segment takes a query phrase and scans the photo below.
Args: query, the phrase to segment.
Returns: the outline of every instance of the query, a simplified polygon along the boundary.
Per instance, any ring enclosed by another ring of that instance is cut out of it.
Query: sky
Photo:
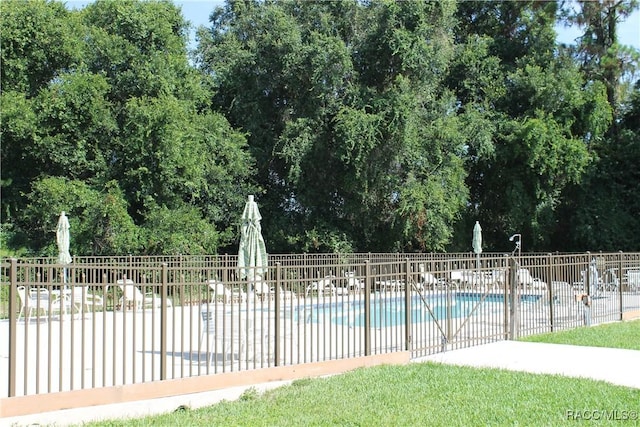
[[[190,41],[190,49],[195,48],[195,29],[202,25],[209,26],[208,17],[215,7],[224,5],[224,0],[174,0],[174,4],[180,7],[186,20],[190,21],[192,25]],[[619,26],[618,37],[621,44],[628,45],[640,49],[640,12],[638,10]],[[563,43],[570,44],[575,43],[576,38],[580,36],[580,30],[575,27],[566,28],[563,26],[559,26],[555,28],[558,33],[558,41]],[[68,0],[66,3],[69,8],[80,8],[91,2],[90,0]]]

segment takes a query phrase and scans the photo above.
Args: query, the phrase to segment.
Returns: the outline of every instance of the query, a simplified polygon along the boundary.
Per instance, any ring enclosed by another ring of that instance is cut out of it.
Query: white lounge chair
[[[630,291],[635,291],[640,290],[640,270],[628,270],[626,274],[626,281],[627,289]]]
[[[292,301],[296,298],[296,294],[292,291],[286,291],[281,287],[280,286],[279,291],[280,299],[284,301]],[[272,293],[275,293],[274,289],[272,287]]]
[[[344,275],[346,280],[338,280],[335,287],[335,291],[337,295],[357,294],[364,288],[364,284],[361,280],[357,278],[355,272],[345,272]]]
[[[575,291],[573,287],[567,282],[563,281],[552,281],[551,284],[552,300],[553,298],[554,303],[570,305],[575,303],[577,301],[576,296],[578,295]]]
[[[435,277],[432,273],[426,272],[420,272],[418,278],[418,283],[416,284],[416,288],[421,291],[426,289],[435,289],[441,285],[445,284],[439,279]]]
[[[335,277],[336,276],[330,275],[326,276],[318,281],[313,283],[307,287],[305,294],[308,296],[312,295],[313,293],[317,293],[318,296],[331,296],[335,295],[336,291],[336,287],[334,283]]]
[[[34,311],[38,317],[41,314],[47,315],[49,311],[49,305],[50,301],[48,291],[46,295],[43,293],[37,293],[27,292],[25,286],[19,286],[17,289],[21,302],[21,309],[19,313],[18,320],[23,316],[26,318],[32,318]]]
[[[212,296],[211,303],[220,302],[227,303],[236,302],[241,303],[245,302],[247,298],[246,294],[247,293],[240,289],[233,290],[231,289],[221,281],[213,279],[208,281],[208,285],[212,292]]]
[[[272,288],[265,282],[260,282],[254,283],[254,293],[257,300],[263,301],[272,299],[274,296]]]
[[[70,301],[67,296],[63,295],[56,297],[52,296],[47,289],[41,288],[31,289],[27,292],[25,286],[19,286],[17,290],[21,303],[21,309],[18,318],[19,319],[23,316],[27,319],[33,317],[34,312],[37,315],[34,317],[46,316],[51,312],[60,314],[72,311],[72,306]]]
[[[547,284],[540,279],[532,276],[528,269],[518,269],[517,274],[517,283],[522,286],[525,291],[547,291]]]
[[[243,322],[233,321],[231,319],[220,316],[216,317],[216,311],[201,310],[202,330],[199,345],[199,353],[202,349],[203,343],[207,346],[206,354],[208,363],[212,364],[218,355],[222,355],[224,360],[228,359],[233,361],[235,354],[239,360],[245,360],[246,350],[246,342],[245,338],[247,334],[245,330],[246,326]]]
[[[72,288],[71,299],[73,304],[78,312],[87,312],[100,311],[104,309],[103,297],[94,293],[90,293],[87,286],[75,286]]]
[[[263,301],[275,300],[276,293],[275,286],[271,286],[265,282],[257,282],[255,284],[254,291],[256,299]],[[292,301],[296,297],[293,291],[285,291],[280,285],[279,290],[280,301]]]
[[[122,291],[123,295],[120,300],[120,306],[123,310],[127,308],[134,308],[137,310],[141,310],[145,308],[160,308],[162,300],[160,296],[151,292],[146,292],[144,295],[131,279],[122,280],[124,279],[120,279],[116,282]],[[167,306],[172,306],[170,299],[167,299]]]

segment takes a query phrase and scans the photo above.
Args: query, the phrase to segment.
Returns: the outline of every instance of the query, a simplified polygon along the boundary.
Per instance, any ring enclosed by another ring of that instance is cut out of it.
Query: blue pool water
[[[444,295],[434,295],[428,296],[423,299],[419,296],[412,297],[411,306],[411,323],[433,322],[434,318],[441,321],[449,316],[453,318],[467,317],[474,309],[477,314],[495,311],[504,308],[504,296],[500,294],[483,295],[471,292],[469,293],[457,293],[448,298]],[[339,302],[321,302],[294,308],[294,320],[306,323],[327,323],[360,327],[365,326],[365,319],[364,300],[359,299],[350,301]],[[371,327],[378,328],[405,324],[405,302],[403,296],[393,298],[371,298],[370,323]],[[534,302],[540,299],[541,295],[522,295],[521,302]]]

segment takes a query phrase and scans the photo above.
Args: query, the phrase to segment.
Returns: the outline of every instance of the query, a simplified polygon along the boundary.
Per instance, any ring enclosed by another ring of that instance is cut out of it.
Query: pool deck
[[[494,343],[441,353],[414,360],[411,363],[430,362],[484,368],[494,368],[542,374],[548,374],[605,381],[617,385],[640,389],[640,372],[637,368],[640,363],[640,351],[631,350],[511,341],[500,341]],[[237,400],[248,387],[242,386],[217,391],[150,400],[65,410],[10,418],[0,419],[0,426],[62,425],[77,424],[97,420],[112,419],[116,413],[120,418],[139,417],[173,411],[183,406],[193,409],[214,404],[224,400]],[[259,392],[289,384],[291,381],[279,381],[250,386]]]
[[[437,353],[412,360],[412,362],[427,362],[495,368],[529,372],[591,378],[629,387],[640,388],[640,351],[570,346],[512,341],[500,341],[494,343]],[[74,409],[9,418],[0,418],[0,426],[45,425],[58,425],[79,424],[88,421],[112,418],[116,413],[118,417],[140,417],[174,410],[182,405],[194,408],[210,405],[220,401],[237,399],[248,387],[235,387],[230,389],[158,399]],[[142,326],[142,318],[146,318],[149,323],[153,313],[128,312],[124,313],[108,313],[104,323],[106,333],[113,336],[105,343],[115,345],[125,341],[119,335],[126,329],[135,335],[136,327]],[[196,345],[191,351],[175,350],[181,357],[173,357],[171,366],[177,370],[185,368],[186,372],[198,372],[202,365],[198,346],[199,332],[197,328],[191,331],[193,336],[188,340]],[[153,346],[152,336],[146,335],[137,344],[145,351],[127,352],[125,356],[132,359],[125,364],[132,367],[134,352],[139,364],[145,359],[149,365],[153,363],[151,359],[160,357],[150,350]],[[177,307],[173,317],[176,323],[171,329],[180,331],[182,321],[198,325],[200,310],[195,306],[185,318]],[[0,349],[0,378],[8,378],[6,358],[7,348]],[[50,326],[57,333],[70,326],[68,320],[41,325],[43,331]],[[289,383],[285,381],[254,385],[257,390],[265,390]],[[116,316],[118,323],[127,317],[127,328],[116,328],[116,324],[110,316]],[[313,328],[317,336],[323,336],[316,325],[304,324],[303,328]],[[37,324],[20,322],[19,328],[38,328]],[[102,354],[102,340],[96,340],[96,354]],[[0,323],[0,336],[5,334],[6,320]],[[119,349],[111,353],[122,359],[123,351]],[[264,322],[265,327],[272,321],[270,313],[261,313],[271,320]],[[72,355],[59,353],[61,358],[68,361]],[[581,308],[574,301],[565,308]],[[308,352],[320,352],[321,348],[309,347]],[[31,333],[28,340],[35,341],[38,334]],[[78,326],[74,333],[79,334],[82,330]],[[295,339],[287,345],[298,345]],[[111,378],[113,373],[108,371],[106,377]],[[103,326],[99,323],[97,330],[102,331]],[[350,329],[350,333],[357,333],[358,329]],[[30,354],[34,364],[36,354]],[[58,383],[55,376],[52,383]],[[76,381],[82,376],[75,375]],[[503,319],[500,314],[496,319]],[[47,336],[42,334],[41,340]],[[206,358],[202,362],[207,365]]]

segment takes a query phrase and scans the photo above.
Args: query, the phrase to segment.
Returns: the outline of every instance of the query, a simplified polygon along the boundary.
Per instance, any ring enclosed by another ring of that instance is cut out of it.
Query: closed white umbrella
[[[255,281],[257,276],[261,276],[267,271],[267,255],[265,243],[261,231],[261,216],[253,195],[249,195],[242,217],[241,236],[238,255],[238,267],[241,279],[248,278],[251,283]]]
[[[58,249],[58,262],[65,266],[71,263],[72,259],[69,251],[70,243],[70,227],[68,219],[64,211],[62,211],[58,221],[56,233],[56,237]],[[66,283],[66,268],[63,268],[63,282]]]

